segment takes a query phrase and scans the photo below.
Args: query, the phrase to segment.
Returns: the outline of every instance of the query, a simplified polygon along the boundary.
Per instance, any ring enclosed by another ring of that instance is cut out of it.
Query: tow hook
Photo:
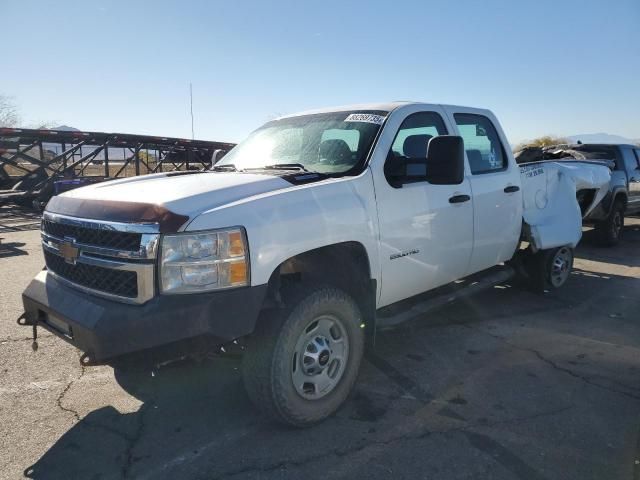
[[[32,336],[33,340],[31,346],[34,352],[38,350],[37,333],[37,322],[32,322],[28,320],[26,312],[23,312],[17,320],[16,323],[21,326],[32,326]]]
[[[99,364],[92,358],[90,354],[86,353],[83,353],[80,357],[79,361],[82,367],[95,366]]]

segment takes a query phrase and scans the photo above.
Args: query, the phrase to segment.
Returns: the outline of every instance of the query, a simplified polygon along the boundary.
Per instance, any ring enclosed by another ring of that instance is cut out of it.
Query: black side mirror
[[[464,143],[462,137],[456,136],[440,135],[429,140],[427,151],[426,173],[427,181],[432,184],[443,185],[457,185],[462,183],[464,179]]]
[[[426,158],[408,158],[397,155],[390,150],[385,167],[385,174],[391,185],[396,188],[401,188],[404,184],[427,181],[432,184],[441,185],[456,185],[462,183],[464,176],[464,145],[462,137],[456,136],[438,136],[430,139],[427,148]]]

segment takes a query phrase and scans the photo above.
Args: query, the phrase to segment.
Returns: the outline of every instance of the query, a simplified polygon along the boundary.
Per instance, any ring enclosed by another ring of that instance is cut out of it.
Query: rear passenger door
[[[458,107],[447,107],[447,112],[452,123],[456,126],[457,132],[464,140],[466,157],[470,171],[470,180],[473,202],[473,217],[474,241],[468,275],[491,267],[511,258],[519,242],[522,220],[522,193],[520,189],[520,174],[503,132],[492,113],[488,111]]]

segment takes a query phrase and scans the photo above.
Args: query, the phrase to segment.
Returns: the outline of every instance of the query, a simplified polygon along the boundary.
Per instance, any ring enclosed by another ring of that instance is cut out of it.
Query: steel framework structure
[[[236,144],[232,143],[130,134],[79,131],[0,128],[0,189],[0,202],[14,201],[19,203],[46,202],[54,192],[54,182],[61,179],[75,179],[79,178],[103,180],[158,172],[207,168]]]

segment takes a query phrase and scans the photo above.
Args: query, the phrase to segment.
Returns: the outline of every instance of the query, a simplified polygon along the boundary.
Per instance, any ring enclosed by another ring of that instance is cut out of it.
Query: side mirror
[[[457,185],[462,183],[464,179],[464,143],[462,137],[458,136],[441,135],[430,139],[427,150],[427,164],[426,173],[427,181],[432,184],[443,185]]]

